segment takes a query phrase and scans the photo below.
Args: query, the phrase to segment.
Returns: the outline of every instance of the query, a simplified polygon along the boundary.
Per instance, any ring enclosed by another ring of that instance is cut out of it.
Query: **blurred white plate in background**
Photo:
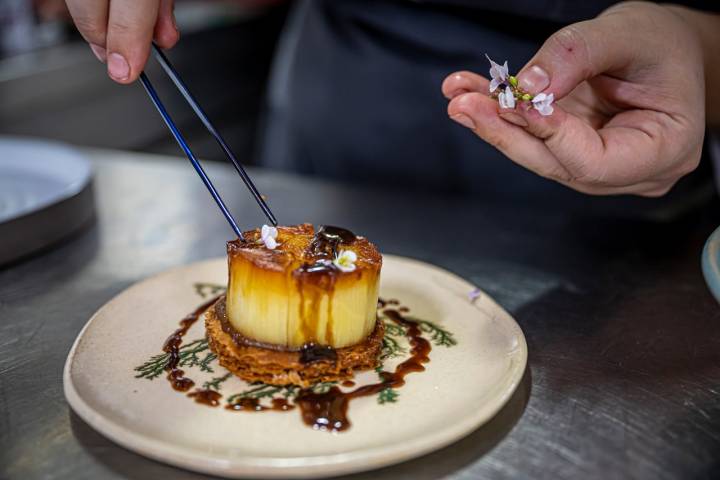
[[[80,152],[60,143],[46,141],[0,137],[0,264],[14,260],[62,239],[86,223],[93,215],[93,207],[91,187],[92,171],[90,163]]]

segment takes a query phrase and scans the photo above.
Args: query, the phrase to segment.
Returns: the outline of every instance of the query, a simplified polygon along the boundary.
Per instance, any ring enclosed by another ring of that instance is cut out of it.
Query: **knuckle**
[[[499,150],[504,153],[508,152],[510,146],[507,140],[501,135],[490,133],[484,139],[489,143]]]
[[[574,179],[570,176],[567,170],[563,167],[559,165],[554,166],[554,167],[538,172],[540,176],[549,179],[566,184],[572,188],[576,188],[572,184],[574,183]]]
[[[97,44],[104,44],[106,35],[106,25],[95,21],[87,17],[76,17],[74,22],[78,30],[86,41]]]
[[[551,49],[553,54],[559,56],[567,61],[581,65],[590,65],[588,40],[582,30],[576,23],[563,28],[552,35],[548,41],[548,45]]]
[[[702,144],[700,147],[696,148],[679,163],[677,171],[680,177],[687,175],[694,171],[699,165],[701,160],[702,152]]]
[[[603,186],[606,184],[604,172],[599,171],[582,158],[570,158],[564,162],[563,167],[566,173],[569,182],[580,185],[593,186]]]
[[[677,173],[680,178],[687,175],[694,171],[698,166],[700,161],[700,157],[698,154],[697,158],[684,161],[679,165]]]
[[[608,170],[606,166],[599,168],[592,168],[583,162],[577,168],[577,176],[575,180],[583,183],[589,186],[596,187],[603,187],[608,186]]]
[[[108,34],[114,36],[126,37],[132,35],[137,30],[127,23],[123,21],[111,21],[108,27]]]
[[[661,197],[667,194],[673,186],[675,182],[670,182],[672,183],[665,184],[648,189],[637,192],[637,195],[642,197],[649,198],[656,198]]]

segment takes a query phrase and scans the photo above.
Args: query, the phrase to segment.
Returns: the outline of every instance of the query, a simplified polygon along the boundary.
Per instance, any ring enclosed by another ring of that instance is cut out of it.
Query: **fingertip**
[[[497,102],[486,95],[475,92],[471,92],[456,97],[448,104],[448,113],[451,119],[466,126],[482,139],[504,152],[508,151],[508,141],[506,136],[510,130],[520,130],[499,119],[497,109]],[[468,118],[472,124],[466,124],[461,120]]]
[[[130,65],[126,58],[126,56],[118,52],[112,52],[107,55],[107,71],[111,79],[120,84],[127,84],[133,82],[131,69]]]
[[[90,42],[89,46],[91,50],[98,60],[102,63],[106,63],[107,59],[107,53],[105,48],[101,46],[91,43]]]
[[[463,72],[454,72],[445,78],[442,84],[441,90],[446,98],[451,99],[463,93],[467,93],[467,83],[463,77]]]
[[[180,33],[174,20],[174,16],[171,12],[170,15],[160,17],[154,31],[154,41],[161,49],[170,49],[179,41]]]
[[[174,12],[174,0],[161,0],[158,12],[158,18],[157,18],[153,34],[154,39],[160,48],[167,49],[172,48],[178,41],[180,37],[179,29],[178,29]]]
[[[171,26],[172,27],[167,27],[158,29],[155,34],[154,41],[160,48],[165,49],[169,49],[175,46],[179,40],[180,35],[178,30]]]
[[[536,94],[541,92],[549,86],[551,81],[550,76],[545,69],[536,64],[524,68],[518,73],[517,78],[520,88],[525,92]]]
[[[444,79],[442,86],[442,91],[445,97],[449,99],[452,99],[469,92],[479,92],[486,91],[488,87],[488,80],[480,75],[467,71],[459,71],[451,74]]]
[[[448,105],[448,114],[451,116],[459,114],[464,114],[475,119],[482,119],[488,117],[496,117],[496,102],[492,99],[483,94],[476,92],[469,92],[460,95],[452,99]]]

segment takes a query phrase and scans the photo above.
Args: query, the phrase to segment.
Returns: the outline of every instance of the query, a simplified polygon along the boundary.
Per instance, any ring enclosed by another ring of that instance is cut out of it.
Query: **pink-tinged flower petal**
[[[468,301],[472,303],[478,298],[482,295],[482,293],[480,289],[476,288],[474,289],[468,293]]]
[[[554,110],[551,104],[554,100],[554,94],[538,93],[532,100],[533,107],[543,116],[548,116],[552,114]]]
[[[505,91],[499,94],[498,98],[499,102],[501,108],[510,109],[514,109],[516,105],[515,97],[510,87],[506,87]]]
[[[502,66],[493,61],[487,54],[485,56],[489,61],[491,65],[489,72],[491,79],[490,92],[496,91],[495,90],[498,86],[508,80],[508,67],[507,60]]]
[[[543,116],[550,116],[554,111],[553,107],[548,105],[545,105],[538,109],[538,112]]]

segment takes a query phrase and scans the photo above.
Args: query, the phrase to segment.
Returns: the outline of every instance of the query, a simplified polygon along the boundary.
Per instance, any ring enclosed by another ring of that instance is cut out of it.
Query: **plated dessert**
[[[378,403],[394,402],[409,373],[424,371],[433,344],[451,346],[457,344],[451,334],[432,322],[407,317],[409,309],[394,299],[384,300],[379,297],[382,257],[375,246],[366,239],[341,227],[302,225],[273,228],[268,226],[244,233],[243,238],[227,243],[228,287],[213,285],[214,293],[225,292],[212,298],[181,320],[180,325],[165,342],[162,354],[136,368],[139,377],[153,379],[163,371],[174,389],[186,393],[198,403],[215,407],[221,404],[220,384],[233,374],[252,388],[227,397],[225,408],[234,411],[286,411],[298,408],[304,422],[315,429],[335,432],[349,429],[348,408],[351,399],[378,395]],[[199,365],[201,370],[213,372],[213,360],[230,372],[205,382],[197,389],[195,381],[185,375],[184,367]],[[205,338],[183,345],[183,338],[202,316],[205,320]],[[356,385],[354,378],[357,373],[373,369],[378,381]],[[392,371],[385,370],[385,359],[406,356]],[[196,356],[205,349],[210,349],[202,361]]]
[[[109,438],[131,450],[174,465],[223,476],[281,478],[338,475],[395,463],[432,451],[462,437],[493,416],[521,382],[527,351],[520,327],[487,294],[478,291],[469,302],[467,295],[475,286],[435,266],[402,257],[383,255],[379,301],[376,307],[376,322],[381,322],[384,333],[375,369],[354,372],[353,379],[320,382],[308,387],[246,381],[220,364],[218,356],[210,348],[205,321],[212,306],[228,291],[228,256],[171,269],[131,286],[99,310],[80,333],[69,354],[64,371],[65,393],[69,403],[84,421]],[[276,243],[286,242],[279,228]],[[347,249],[340,243],[338,253]]]
[[[245,235],[246,241],[237,240],[227,243],[229,281],[227,291],[207,312],[205,322],[209,346],[218,357],[220,364],[244,380],[274,385],[294,385],[305,388],[320,382],[342,381],[351,378],[355,371],[371,369],[377,366],[384,332],[383,323],[376,320],[382,258],[376,247],[366,239],[342,228],[325,226],[316,231],[310,223],[295,226],[251,231]]]

